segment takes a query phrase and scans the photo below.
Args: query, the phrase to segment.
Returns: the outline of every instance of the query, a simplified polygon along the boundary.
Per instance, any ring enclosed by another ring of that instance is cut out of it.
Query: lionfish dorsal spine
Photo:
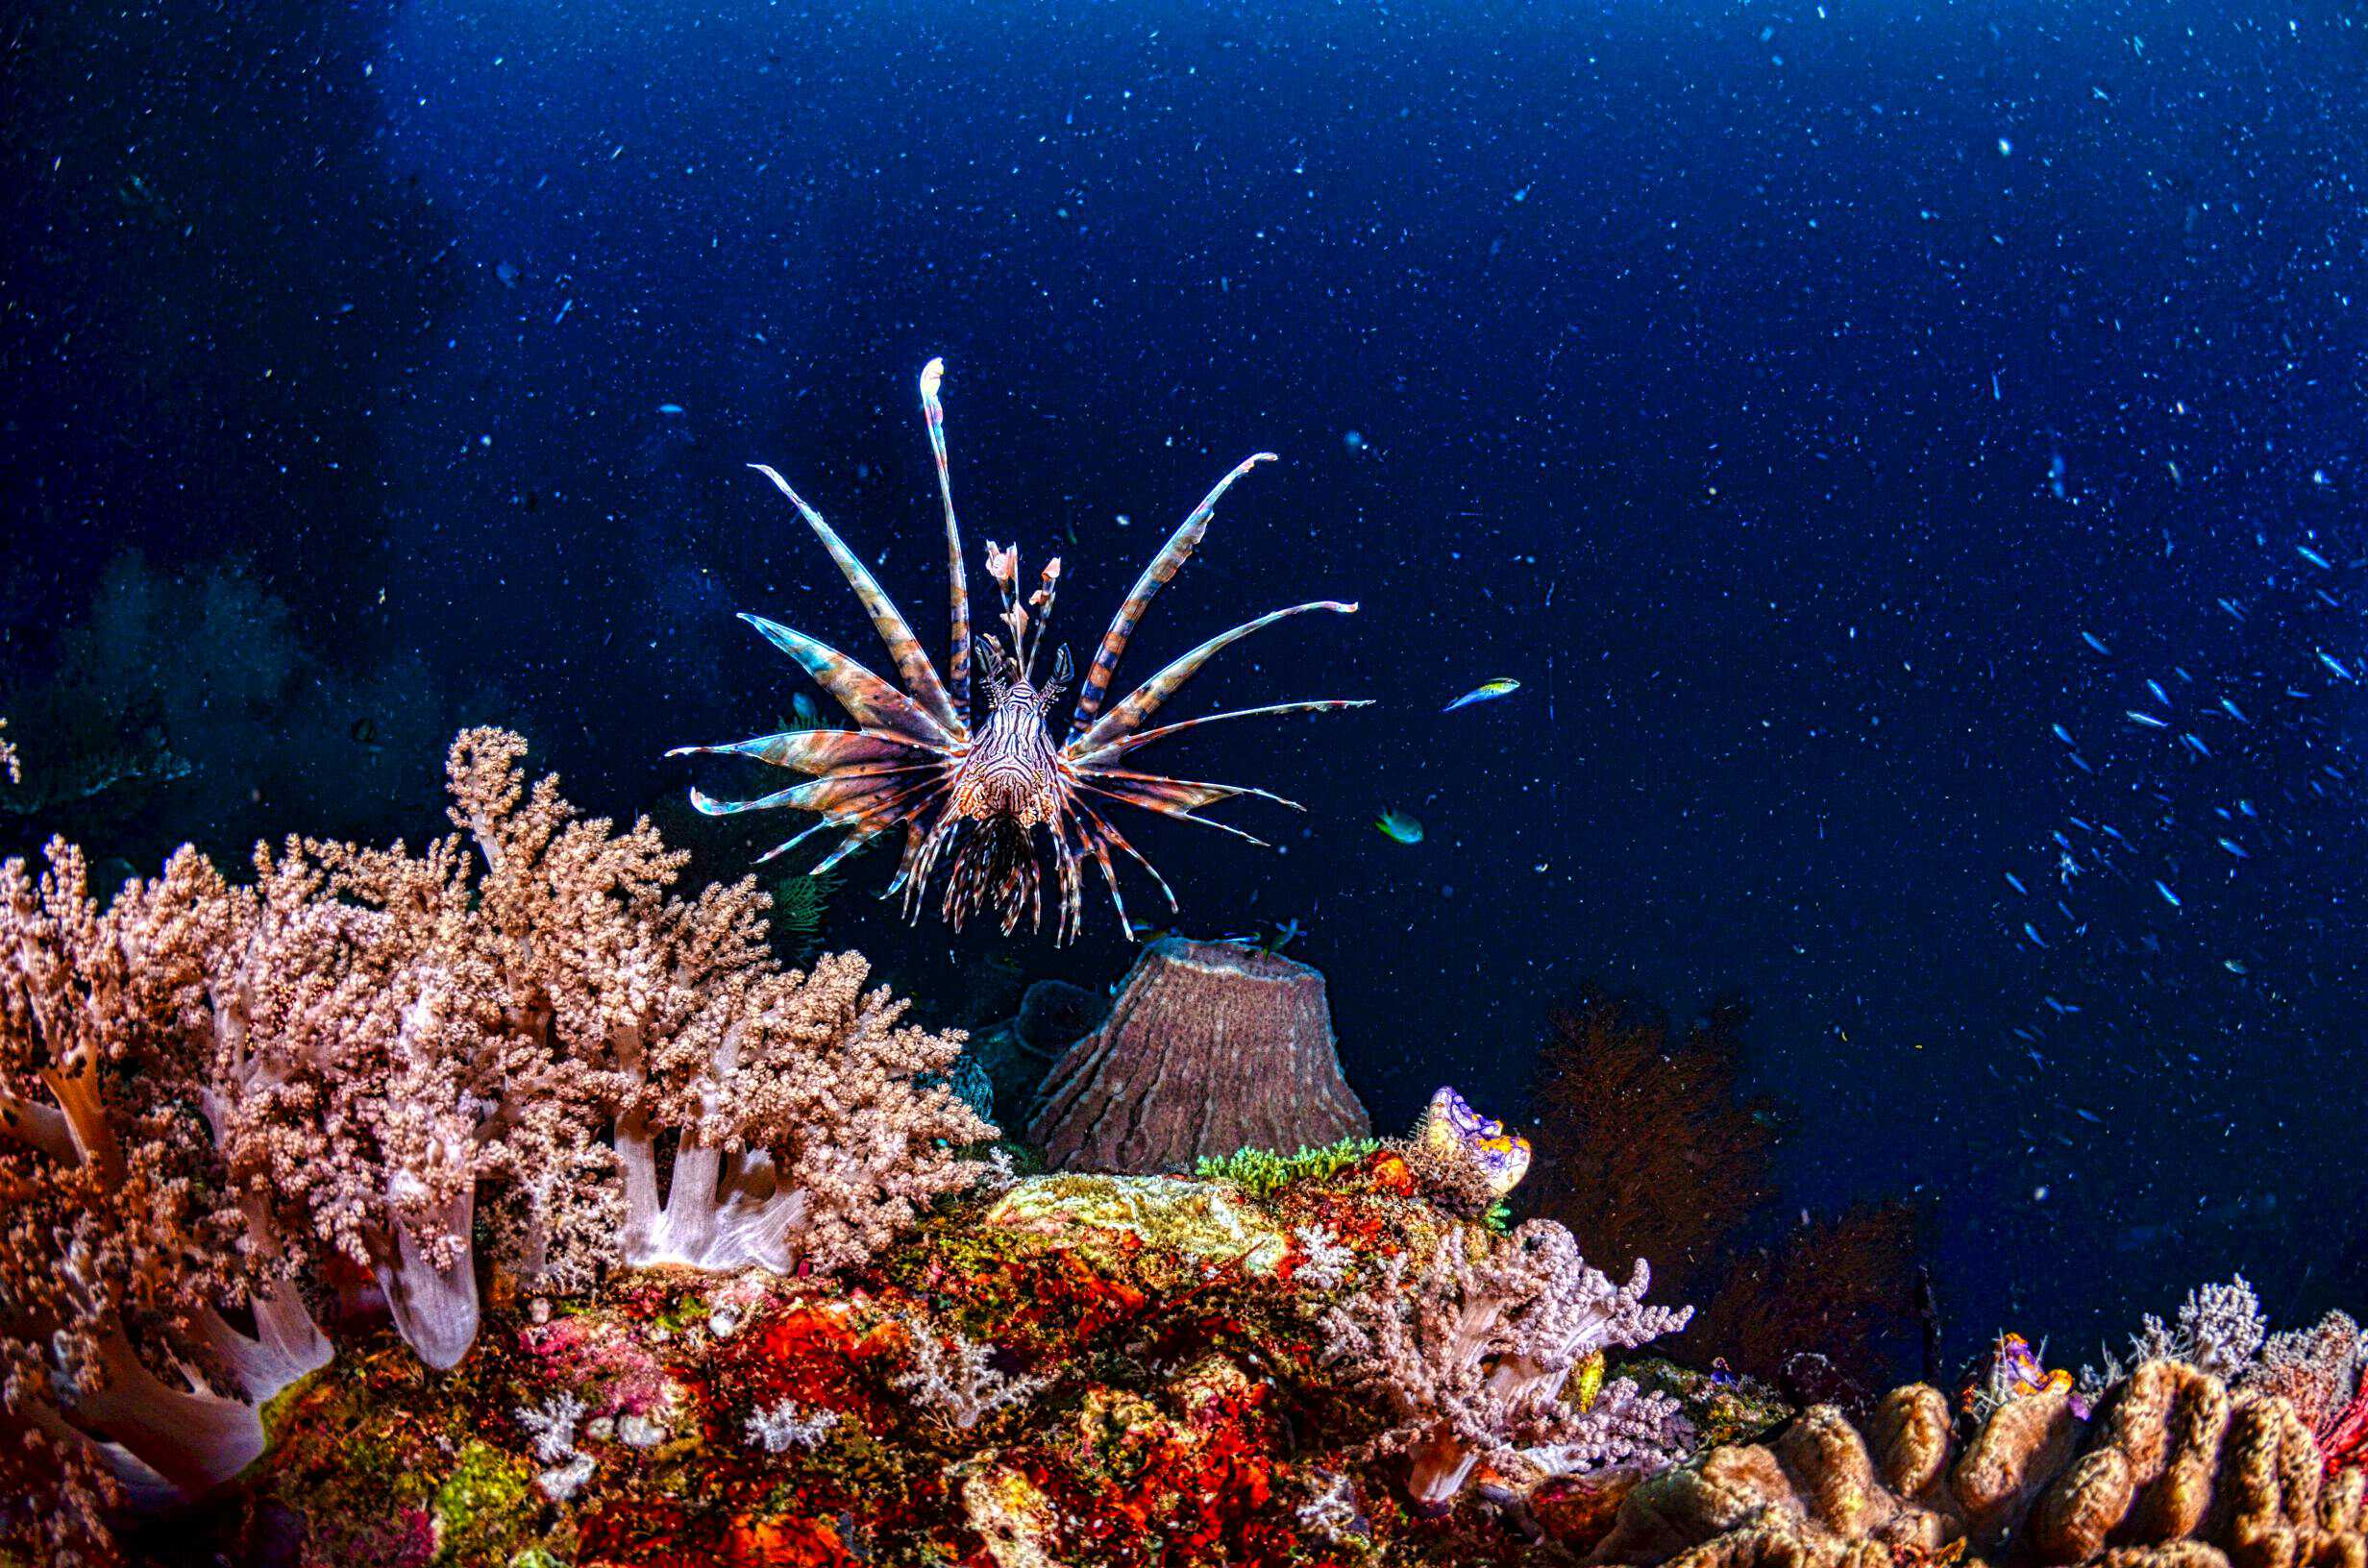
[[[938,394],[945,367],[942,357],[931,357],[920,377],[920,390],[942,503],[948,552],[950,630],[950,656],[946,679],[956,714],[966,725],[972,719],[971,631],[965,558],[951,492],[943,406]]]
[[[1204,534],[1219,501],[1233,484],[1259,463],[1277,460],[1273,453],[1255,453],[1222,478],[1182,522],[1136,581],[1130,593],[1116,613],[1088,670],[1070,727],[1072,740],[1084,734],[1094,722],[1125,648],[1153,597],[1179,571]]]

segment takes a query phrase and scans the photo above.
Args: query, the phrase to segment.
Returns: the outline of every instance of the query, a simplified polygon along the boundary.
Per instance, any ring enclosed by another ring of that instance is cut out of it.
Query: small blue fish
[[[2084,630],[2080,634],[2083,639],[2092,649],[2101,654],[2109,654],[2109,649],[2107,645],[2094,634]]]
[[[2027,921],[2023,923],[2023,933],[2034,945],[2044,948],[2048,945],[2032,922]]]
[[[1420,844],[1424,836],[1424,829],[1419,821],[1409,815],[1392,810],[1383,812],[1376,821],[1376,825],[1384,834],[1399,844],[1410,845]]]
[[[2250,858],[2248,852],[2230,838],[2222,836],[2217,839],[2218,845],[2233,857],[2241,860]]]
[[[2181,898],[2161,879],[2155,879],[2154,886],[2162,898],[2172,907],[2177,908],[2183,907]]]
[[[2019,894],[2029,896],[2029,890],[2022,880],[2014,873],[2007,871],[2004,875],[2006,882]]]
[[[2232,719],[2241,723],[2251,723],[2234,702],[2223,696],[2219,700],[2220,705]]]
[[[2102,1124],[2104,1119],[2098,1113],[2084,1107],[2075,1107],[2074,1111],[2076,1115],[2086,1121],[2096,1124]]]
[[[682,405],[673,403],[662,403],[657,407],[657,412],[663,415],[676,416],[683,414],[685,410]]]
[[[1495,699],[1509,695],[1520,689],[1520,681],[1510,678],[1495,678],[1488,681],[1447,704],[1441,712],[1452,712],[1467,705]]]
[[[2224,967],[2232,973],[2240,977],[2247,975],[2248,969],[2242,962],[2234,959],[2228,959],[2223,961]]]
[[[2232,618],[2241,623],[2246,619],[2245,614],[2241,607],[2230,599],[2223,597],[2217,600],[2218,605]]]
[[[2052,727],[2054,735],[2066,746],[2077,746],[2075,740],[2061,723],[2055,723]]]
[[[2323,554],[2306,545],[2297,546],[2297,552],[2305,561],[2323,570],[2331,570],[2331,564]]]
[[[2211,754],[2206,743],[2192,733],[2183,732],[2181,740],[2200,756],[2208,758]]]
[[[2257,812],[2249,799],[2240,798],[2237,804],[2237,809],[2245,816],[2250,819],[2257,818]]]
[[[2158,729],[2165,729],[2169,727],[2166,721],[2139,710],[2126,710],[2126,716],[2132,722],[2143,726]]]
[[[2145,683],[2158,701],[2163,706],[2168,707],[2173,705],[2164,687],[2157,680],[2149,678]]]
[[[2322,650],[2317,650],[2317,656],[2323,664],[2340,678],[2350,680],[2354,678],[2353,674],[2343,662]]]

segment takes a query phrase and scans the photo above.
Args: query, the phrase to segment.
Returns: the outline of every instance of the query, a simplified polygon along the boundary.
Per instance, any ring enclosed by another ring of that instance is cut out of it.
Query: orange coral
[[[1536,1211],[1564,1222],[1600,1255],[1616,1259],[1648,1256],[1675,1292],[1705,1301],[1686,1342],[1746,1371],[1773,1377],[1791,1352],[1813,1348],[1839,1358],[1849,1378],[1878,1384],[1887,1371],[1883,1332],[1912,1321],[1917,1215],[1905,1203],[1864,1203],[1790,1230],[1772,1244],[1751,1248],[1744,1239],[1776,1194],[1771,1163],[1791,1118],[1781,1101],[1745,1090],[1747,1008],[1736,997],[1723,997],[1682,1031],[1658,1008],[1591,989],[1555,1016],[1533,1082],[1530,1110],[1538,1130],[1535,1168],[1523,1189]]]
[[[1783,1123],[1776,1100],[1744,1092],[1746,1007],[1727,997],[1680,1032],[1663,1010],[1591,988],[1553,1017],[1530,1095],[1530,1115],[1539,1128],[1534,1166],[1523,1189],[1534,1211],[1563,1222],[1597,1255],[1617,1263],[1647,1256],[1678,1295],[1727,1250],[1735,1226],[1775,1195],[1770,1166]]]

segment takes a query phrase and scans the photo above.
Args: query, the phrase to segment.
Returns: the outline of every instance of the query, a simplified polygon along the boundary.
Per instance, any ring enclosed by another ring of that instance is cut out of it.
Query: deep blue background
[[[1371,711],[1205,730],[1158,759],[1175,772],[1273,787],[1311,809],[1233,808],[1284,853],[1153,823],[1138,834],[1206,935],[1295,917],[1332,989],[1349,1075],[1384,1123],[1408,1119],[1437,1082],[1514,1110],[1549,1004],[1591,978],[1690,1008],[1718,988],[1747,994],[1767,1084],[1808,1108],[1787,1201],[1918,1190],[1933,1206],[1956,1348],[2005,1325],[2084,1340],[2243,1266],[2282,1321],[2364,1289],[2358,790],[2362,632],[2368,33],[2343,5],[254,5],[56,13],[8,24],[10,216],[0,341],[6,659],[30,670],[123,547],[173,565],[240,552],[348,666],[416,649],[456,690],[486,682],[589,804],[634,811],[694,777],[660,749],[771,728],[801,683],[730,615],[752,608],[875,658],[852,596],[748,460],[776,464],[833,519],[935,643],[943,586],[914,374],[939,353],[967,532],[1065,555],[1062,626],[1081,652],[1168,527],[1239,456],[1270,447],[1136,640],[1132,674],[1252,612],[1307,598],[1360,599],[1362,616],[1295,620],[1225,655],[1175,711],[1315,696],[1374,696]],[[849,897],[836,926],[947,1015],[966,983],[946,941]],[[1106,984],[1127,960],[1101,909],[1086,944],[1023,966]],[[356,801],[348,832],[433,819],[430,753],[415,802]],[[1442,717],[1444,700],[1492,675],[1521,679],[1517,698]],[[1415,847],[1373,830],[1383,807],[1422,820]]]

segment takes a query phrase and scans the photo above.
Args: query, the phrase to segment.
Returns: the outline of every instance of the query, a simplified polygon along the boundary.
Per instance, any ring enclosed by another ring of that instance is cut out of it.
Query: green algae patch
[[[1232,1182],[1258,1199],[1270,1199],[1286,1188],[1302,1183],[1324,1183],[1364,1161],[1383,1147],[1379,1139],[1367,1137],[1348,1139],[1317,1148],[1304,1148],[1286,1156],[1263,1149],[1245,1148],[1225,1157],[1204,1157],[1196,1164],[1195,1175],[1200,1179]]]
[[[534,1507],[533,1470],[525,1460],[480,1441],[467,1442],[429,1502],[438,1527],[437,1562],[473,1563],[504,1560],[531,1531],[530,1510]]]

